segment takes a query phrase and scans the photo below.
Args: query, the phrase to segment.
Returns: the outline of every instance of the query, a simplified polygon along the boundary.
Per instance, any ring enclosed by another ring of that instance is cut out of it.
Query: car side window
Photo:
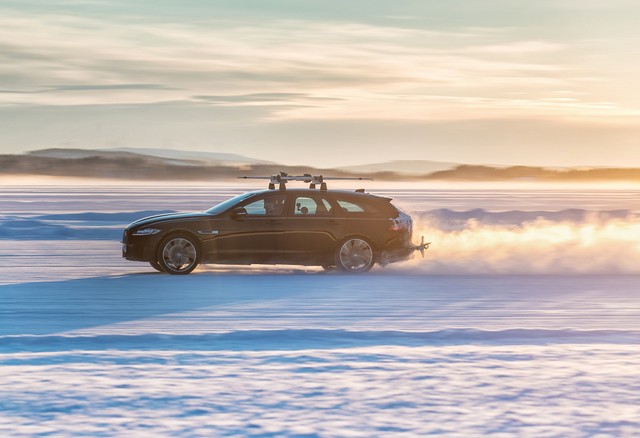
[[[312,198],[306,197],[297,197],[294,204],[295,206],[294,215],[315,215],[318,208],[316,201]]]
[[[325,216],[331,214],[331,205],[326,198],[317,199],[309,197],[300,196],[295,198],[294,207],[294,215],[297,216],[313,215],[318,216]]]
[[[328,200],[326,198],[322,198],[322,203],[321,210],[325,210],[323,212],[330,215],[332,207]],[[325,208],[322,209],[322,206],[323,207]]]
[[[281,216],[283,212],[286,199],[286,195],[282,195],[270,196],[263,198],[257,200],[245,205],[244,208],[249,216]]]
[[[348,213],[358,213],[365,212],[365,210],[364,206],[357,204],[353,202],[342,200],[337,200],[338,205],[345,211]]]

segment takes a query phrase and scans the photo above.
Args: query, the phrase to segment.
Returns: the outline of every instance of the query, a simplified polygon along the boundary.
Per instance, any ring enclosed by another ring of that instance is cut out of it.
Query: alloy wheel
[[[168,272],[174,274],[185,274],[191,272],[197,264],[197,250],[194,243],[189,239],[182,237],[176,237],[169,240],[163,245],[160,264]]]
[[[367,272],[373,265],[374,253],[370,244],[365,240],[357,238],[346,240],[340,249],[338,255],[339,266],[344,270],[348,272]]]

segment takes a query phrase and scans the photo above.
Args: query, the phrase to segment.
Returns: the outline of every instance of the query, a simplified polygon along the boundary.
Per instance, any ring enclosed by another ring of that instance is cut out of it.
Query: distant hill
[[[390,172],[400,174],[416,176],[420,176],[434,172],[448,170],[457,167],[460,163],[419,160],[398,160],[386,162],[342,167],[338,169],[349,172],[364,173]]]
[[[267,176],[281,171],[293,174],[310,173],[315,175],[352,176],[354,174],[332,169],[320,169],[307,166],[286,166],[232,154],[212,154],[195,152],[183,154],[190,159],[180,157],[182,151],[142,149],[143,154],[134,152],[135,148],[112,150],[93,150],[56,148],[39,150],[19,155],[0,155],[0,174],[9,175],[35,175],[146,180],[213,180],[246,176]],[[149,150],[153,153],[163,153],[165,157],[148,154]]]
[[[513,181],[517,180],[532,181],[566,181],[581,182],[588,181],[640,181],[640,169],[634,168],[565,168],[559,169],[525,166],[494,167],[490,166],[466,165],[460,165],[453,169],[435,172],[424,176],[425,179],[436,180],[481,181]]]
[[[193,151],[188,151],[169,149],[147,148],[129,148],[123,147],[121,148],[107,149],[104,151],[117,151],[128,152],[143,155],[168,159],[185,160],[192,160],[211,164],[229,166],[264,164],[275,164],[274,162],[252,158],[237,154],[227,153],[220,153]]]
[[[0,175],[36,175],[149,180],[183,180],[187,181],[228,179],[240,176],[267,176],[281,171],[291,174],[308,174],[341,177],[363,176],[381,180],[503,181],[640,181],[640,169],[628,168],[550,168],[523,166],[485,166],[423,161],[410,162],[400,161],[334,169],[325,169],[306,166],[288,166],[255,159],[235,154],[179,151],[168,149],[148,149],[126,148],[100,150],[70,149],[57,148],[40,150],[18,155],[0,155]]]
[[[226,153],[218,153],[191,151],[185,151],[170,149],[132,148],[124,148],[102,149],[84,149],[54,148],[31,151],[26,155],[51,158],[72,159],[78,159],[101,156],[111,158],[130,158],[138,156],[151,157],[161,159],[165,162],[177,165],[210,165],[229,166],[233,167],[260,164],[274,164],[268,161],[251,158],[236,154]]]
[[[35,157],[55,158],[64,159],[80,159],[95,156],[102,156],[114,158],[122,157],[127,158],[136,155],[128,152],[120,151],[93,150],[83,149],[59,148],[51,148],[49,149],[41,149],[27,152],[25,155]]]

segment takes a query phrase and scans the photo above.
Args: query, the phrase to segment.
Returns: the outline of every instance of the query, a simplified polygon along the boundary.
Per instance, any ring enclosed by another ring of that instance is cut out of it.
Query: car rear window
[[[352,197],[336,197],[335,200],[338,205],[340,210],[338,214],[352,216],[357,216],[364,215],[377,217],[392,214],[396,211],[386,198],[364,197],[360,198]]]
[[[358,213],[365,212],[367,211],[363,204],[342,200],[336,200],[340,207],[341,207],[349,213]]]

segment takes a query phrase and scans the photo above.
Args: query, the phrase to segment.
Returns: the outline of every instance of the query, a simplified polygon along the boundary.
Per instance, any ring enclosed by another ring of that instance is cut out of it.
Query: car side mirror
[[[243,207],[239,207],[232,210],[231,214],[231,218],[235,220],[241,220],[248,214],[245,208]]]

